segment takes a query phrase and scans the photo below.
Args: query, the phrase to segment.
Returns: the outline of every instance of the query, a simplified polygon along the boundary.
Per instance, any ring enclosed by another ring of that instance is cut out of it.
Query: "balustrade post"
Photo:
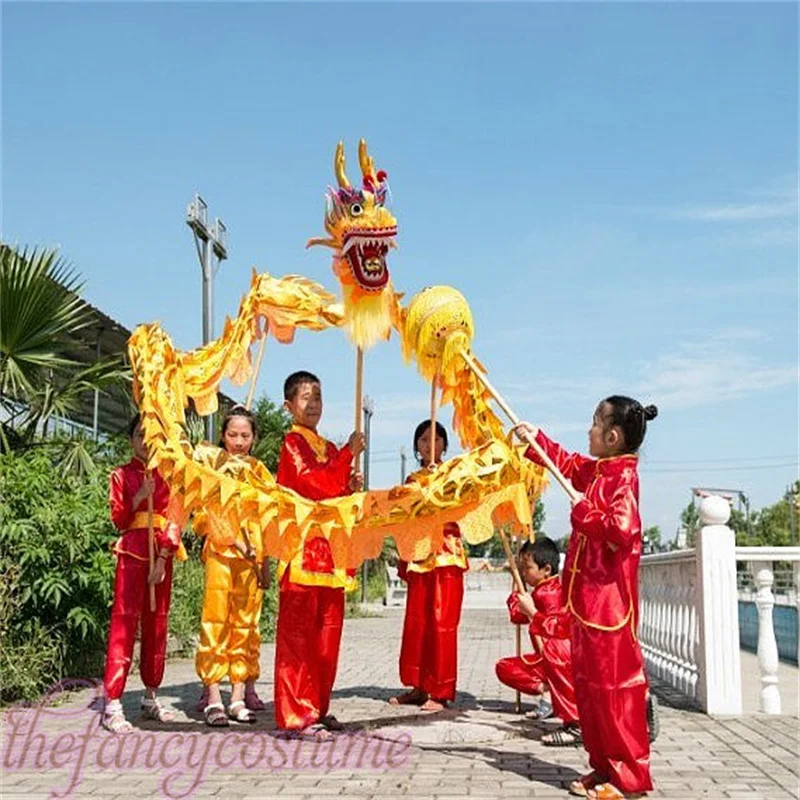
[[[707,496],[700,503],[700,518],[703,525],[697,537],[697,606],[700,650],[698,659],[699,677],[699,697],[706,714],[737,715],[742,713],[741,672],[736,571],[735,537],[733,532],[726,524],[730,516],[730,506],[724,498],[717,496]]]
[[[778,683],[778,674],[779,659],[773,621],[774,596],[772,590],[774,580],[773,563],[769,561],[752,561],[749,565],[756,587],[756,605],[759,619],[757,652],[761,678],[761,686],[759,708],[764,713],[777,715],[781,714],[781,701]]]
[[[800,666],[800,562],[795,561],[793,565],[793,572],[795,595],[795,600],[797,611],[797,654],[798,666]]]

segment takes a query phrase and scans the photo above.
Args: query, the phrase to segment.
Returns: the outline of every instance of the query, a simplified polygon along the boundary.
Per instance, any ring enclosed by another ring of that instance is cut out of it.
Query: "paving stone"
[[[484,798],[567,798],[566,786],[588,768],[582,748],[547,749],[537,741],[544,728],[514,714],[514,693],[498,684],[493,670],[496,659],[514,652],[513,628],[507,624],[503,612],[466,609],[460,633],[459,690],[455,709],[439,715],[426,715],[415,709],[390,707],[385,701],[400,688],[397,668],[403,612],[391,609],[382,617],[346,621],[342,657],[331,709],[349,728],[349,736],[337,739],[330,768],[320,745],[276,740],[271,711],[273,645],[262,647],[262,675],[257,688],[270,708],[253,727],[234,726],[225,732],[210,733],[192,707],[200,691],[191,660],[169,661],[161,694],[178,711],[178,720],[165,729],[136,722],[141,686],[133,676],[123,702],[140,738],[140,752],[132,766],[122,756],[132,757],[134,739],[125,746],[98,729],[96,691],[83,690],[37,718],[27,750],[25,727],[2,757],[9,761],[0,778],[1,800],[37,800],[66,790],[78,772],[71,798],[164,798],[166,785],[175,794],[193,786],[190,796],[254,800],[346,797],[358,800],[411,797],[423,800],[480,800]],[[707,717],[673,692],[664,694],[661,735],[653,750],[654,798],[685,800],[736,798],[776,800],[798,796],[797,766],[800,719],[789,716]],[[15,714],[26,713],[25,725],[34,724],[34,711],[3,714],[3,748],[8,748]],[[36,733],[43,735],[49,748],[39,769],[34,765]],[[83,734],[89,742],[79,771],[76,766]],[[147,769],[144,754],[150,742],[157,763]],[[113,762],[119,748],[124,767],[117,770]],[[53,745],[61,737],[60,751],[51,759]],[[111,766],[100,769],[101,755]],[[247,766],[240,762],[244,752],[250,759]],[[171,764],[181,754],[183,762]]]

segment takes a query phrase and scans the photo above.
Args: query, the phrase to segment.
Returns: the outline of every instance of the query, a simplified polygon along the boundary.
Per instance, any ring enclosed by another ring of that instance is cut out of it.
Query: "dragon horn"
[[[345,163],[344,146],[342,141],[340,141],[337,146],[334,161],[334,171],[340,188],[349,188],[351,185],[345,173]]]
[[[362,138],[359,143],[359,160],[362,173],[364,179],[370,179],[373,183],[377,184],[373,158],[368,155],[367,145],[366,140]]]

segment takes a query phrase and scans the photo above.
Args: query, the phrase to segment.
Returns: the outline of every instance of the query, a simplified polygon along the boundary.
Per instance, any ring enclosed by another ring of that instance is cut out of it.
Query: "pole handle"
[[[268,329],[268,323],[265,323],[264,330],[257,358],[248,393],[246,404],[246,409],[251,410],[255,392],[257,380],[259,375],[266,345]]]
[[[541,447],[528,433],[523,431],[522,436],[539,457],[547,469],[551,472],[568,496],[573,504],[580,499],[580,494],[576,491]],[[486,375],[470,354],[462,349],[461,354],[465,361],[495,400],[514,426],[518,425],[520,420],[505,400],[489,381]]]
[[[355,422],[354,431],[359,434],[363,432],[362,422],[363,410],[363,372],[364,352],[362,348],[358,346],[356,355]],[[361,457],[362,451],[359,449],[354,455],[354,472],[361,472]]]
[[[148,494],[147,501],[148,525],[148,547],[149,573],[151,580],[152,578],[155,566],[155,545],[154,522],[154,515],[153,496],[152,491]],[[149,581],[149,597],[150,611],[155,612],[156,608],[155,587],[154,583]],[[152,472],[148,468],[145,472],[146,478],[152,478]]]

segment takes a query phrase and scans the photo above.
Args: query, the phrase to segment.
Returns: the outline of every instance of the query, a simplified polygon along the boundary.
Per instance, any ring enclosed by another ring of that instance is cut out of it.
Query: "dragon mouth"
[[[386,257],[389,249],[395,246],[396,227],[369,229],[352,229],[345,234],[341,251],[342,257],[346,258],[354,278],[365,290],[380,290],[387,284],[389,276],[386,264]]]

